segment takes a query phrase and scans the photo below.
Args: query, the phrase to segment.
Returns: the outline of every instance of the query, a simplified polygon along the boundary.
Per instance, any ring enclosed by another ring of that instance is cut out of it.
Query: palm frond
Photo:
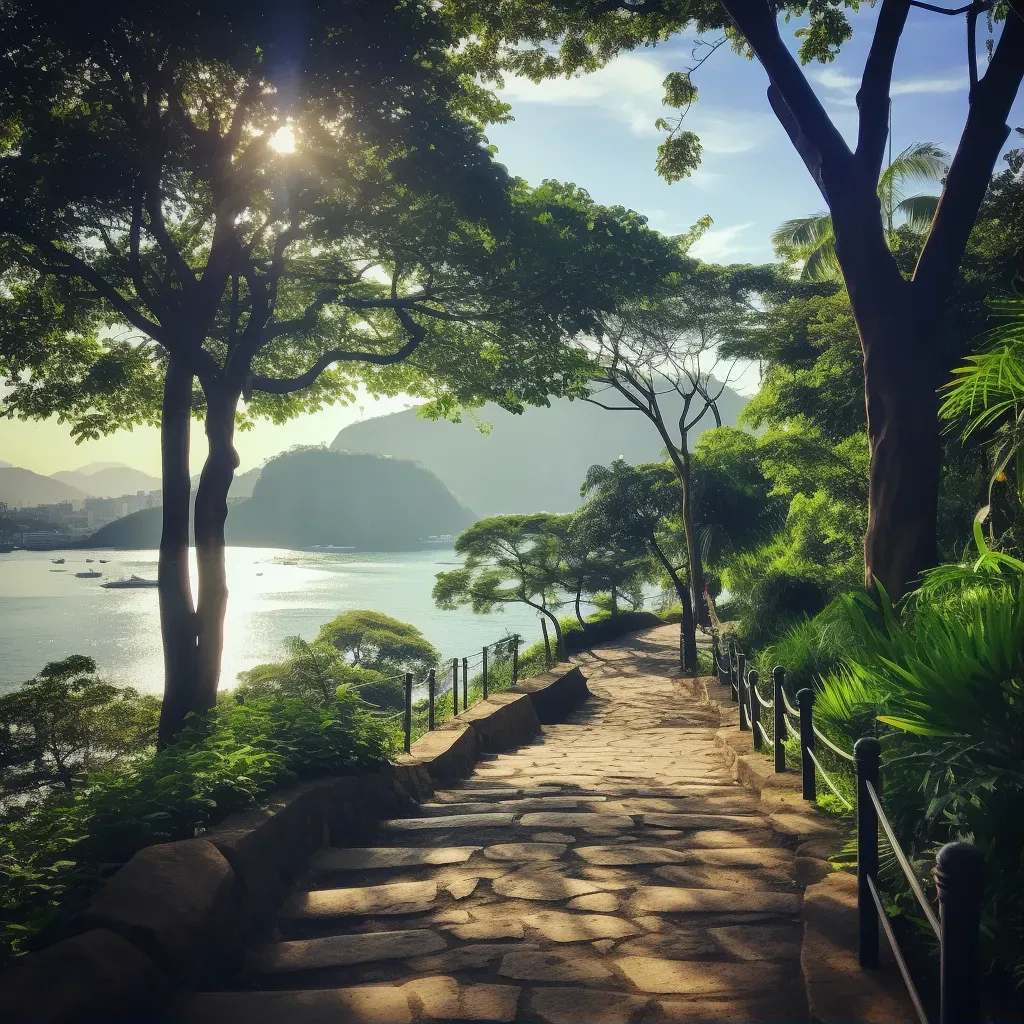
[[[894,210],[903,200],[902,186],[915,183],[930,183],[941,180],[948,172],[950,160],[949,154],[934,143],[913,143],[901,152],[882,173],[879,180],[878,193],[885,206],[891,205]]]
[[[837,278],[842,274],[834,244],[822,244],[807,256],[800,279],[811,281],[820,281]]]
[[[777,254],[781,256],[794,256],[805,259],[809,251],[827,242],[834,242],[834,237],[831,218],[827,213],[817,213],[809,217],[791,219],[780,225],[772,235],[772,242]]]
[[[923,234],[928,231],[934,218],[939,200],[939,196],[927,195],[917,195],[904,199],[895,205],[893,210],[894,216],[903,218],[905,226],[918,233]]]

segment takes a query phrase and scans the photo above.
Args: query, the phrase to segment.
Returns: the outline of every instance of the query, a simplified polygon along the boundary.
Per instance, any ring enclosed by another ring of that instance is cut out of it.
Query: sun
[[[278,129],[271,137],[269,143],[270,147],[277,152],[283,154],[290,154],[295,152],[296,146],[295,134],[293,129],[290,125],[285,125]]]

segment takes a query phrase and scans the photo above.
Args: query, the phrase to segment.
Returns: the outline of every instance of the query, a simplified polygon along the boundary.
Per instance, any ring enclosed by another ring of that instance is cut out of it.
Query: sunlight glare
[[[295,152],[296,146],[295,134],[293,129],[290,125],[285,125],[278,129],[272,136],[269,142],[270,147],[280,154],[290,154]]]

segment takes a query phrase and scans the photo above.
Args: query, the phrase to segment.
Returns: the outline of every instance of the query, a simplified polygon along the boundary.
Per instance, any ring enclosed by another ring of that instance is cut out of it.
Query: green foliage
[[[35,679],[0,697],[0,766],[3,796],[34,792],[57,786],[69,789],[85,774],[125,760],[154,743],[161,704],[157,698],[103,682],[97,678],[94,660],[78,655],[47,664]]]
[[[346,773],[376,764],[390,752],[390,733],[353,691],[343,688],[324,706],[281,693],[253,696],[240,703],[227,694],[206,722],[194,721],[177,742],[157,752],[140,752],[130,761],[113,761],[85,774],[72,789],[55,787],[34,802],[8,807],[0,820],[0,940],[5,957],[61,936],[86,899],[115,870],[141,848],[154,843],[193,837],[230,813],[252,805],[273,788],[307,778]]]
[[[358,610],[345,613],[321,627],[318,640],[330,645],[350,659],[353,665],[387,674],[410,672],[420,674],[440,661],[440,654],[423,636],[421,631],[411,625],[374,611]]]
[[[942,181],[949,169],[949,155],[932,143],[914,143],[899,154],[880,174],[878,193],[889,235],[894,237],[894,224],[901,220],[909,230],[923,236],[929,228],[938,204],[938,196],[930,195],[905,196],[904,187],[912,183],[936,183]],[[801,264],[800,277],[809,282],[841,277],[831,217],[821,213],[813,216],[786,221],[773,233],[772,240],[777,255],[788,262]]]

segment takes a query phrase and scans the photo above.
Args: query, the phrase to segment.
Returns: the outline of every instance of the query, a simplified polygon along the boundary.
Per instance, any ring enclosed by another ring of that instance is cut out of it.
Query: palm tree
[[[919,195],[905,196],[904,189],[910,183],[940,182],[948,171],[950,155],[933,143],[914,143],[899,154],[881,174],[877,188],[889,236],[894,233],[897,220],[902,220],[902,226],[923,235],[930,227],[939,199],[936,195]],[[813,216],[785,221],[773,234],[772,243],[779,258],[803,262],[801,280],[821,280],[840,276],[831,216],[819,212]]]

